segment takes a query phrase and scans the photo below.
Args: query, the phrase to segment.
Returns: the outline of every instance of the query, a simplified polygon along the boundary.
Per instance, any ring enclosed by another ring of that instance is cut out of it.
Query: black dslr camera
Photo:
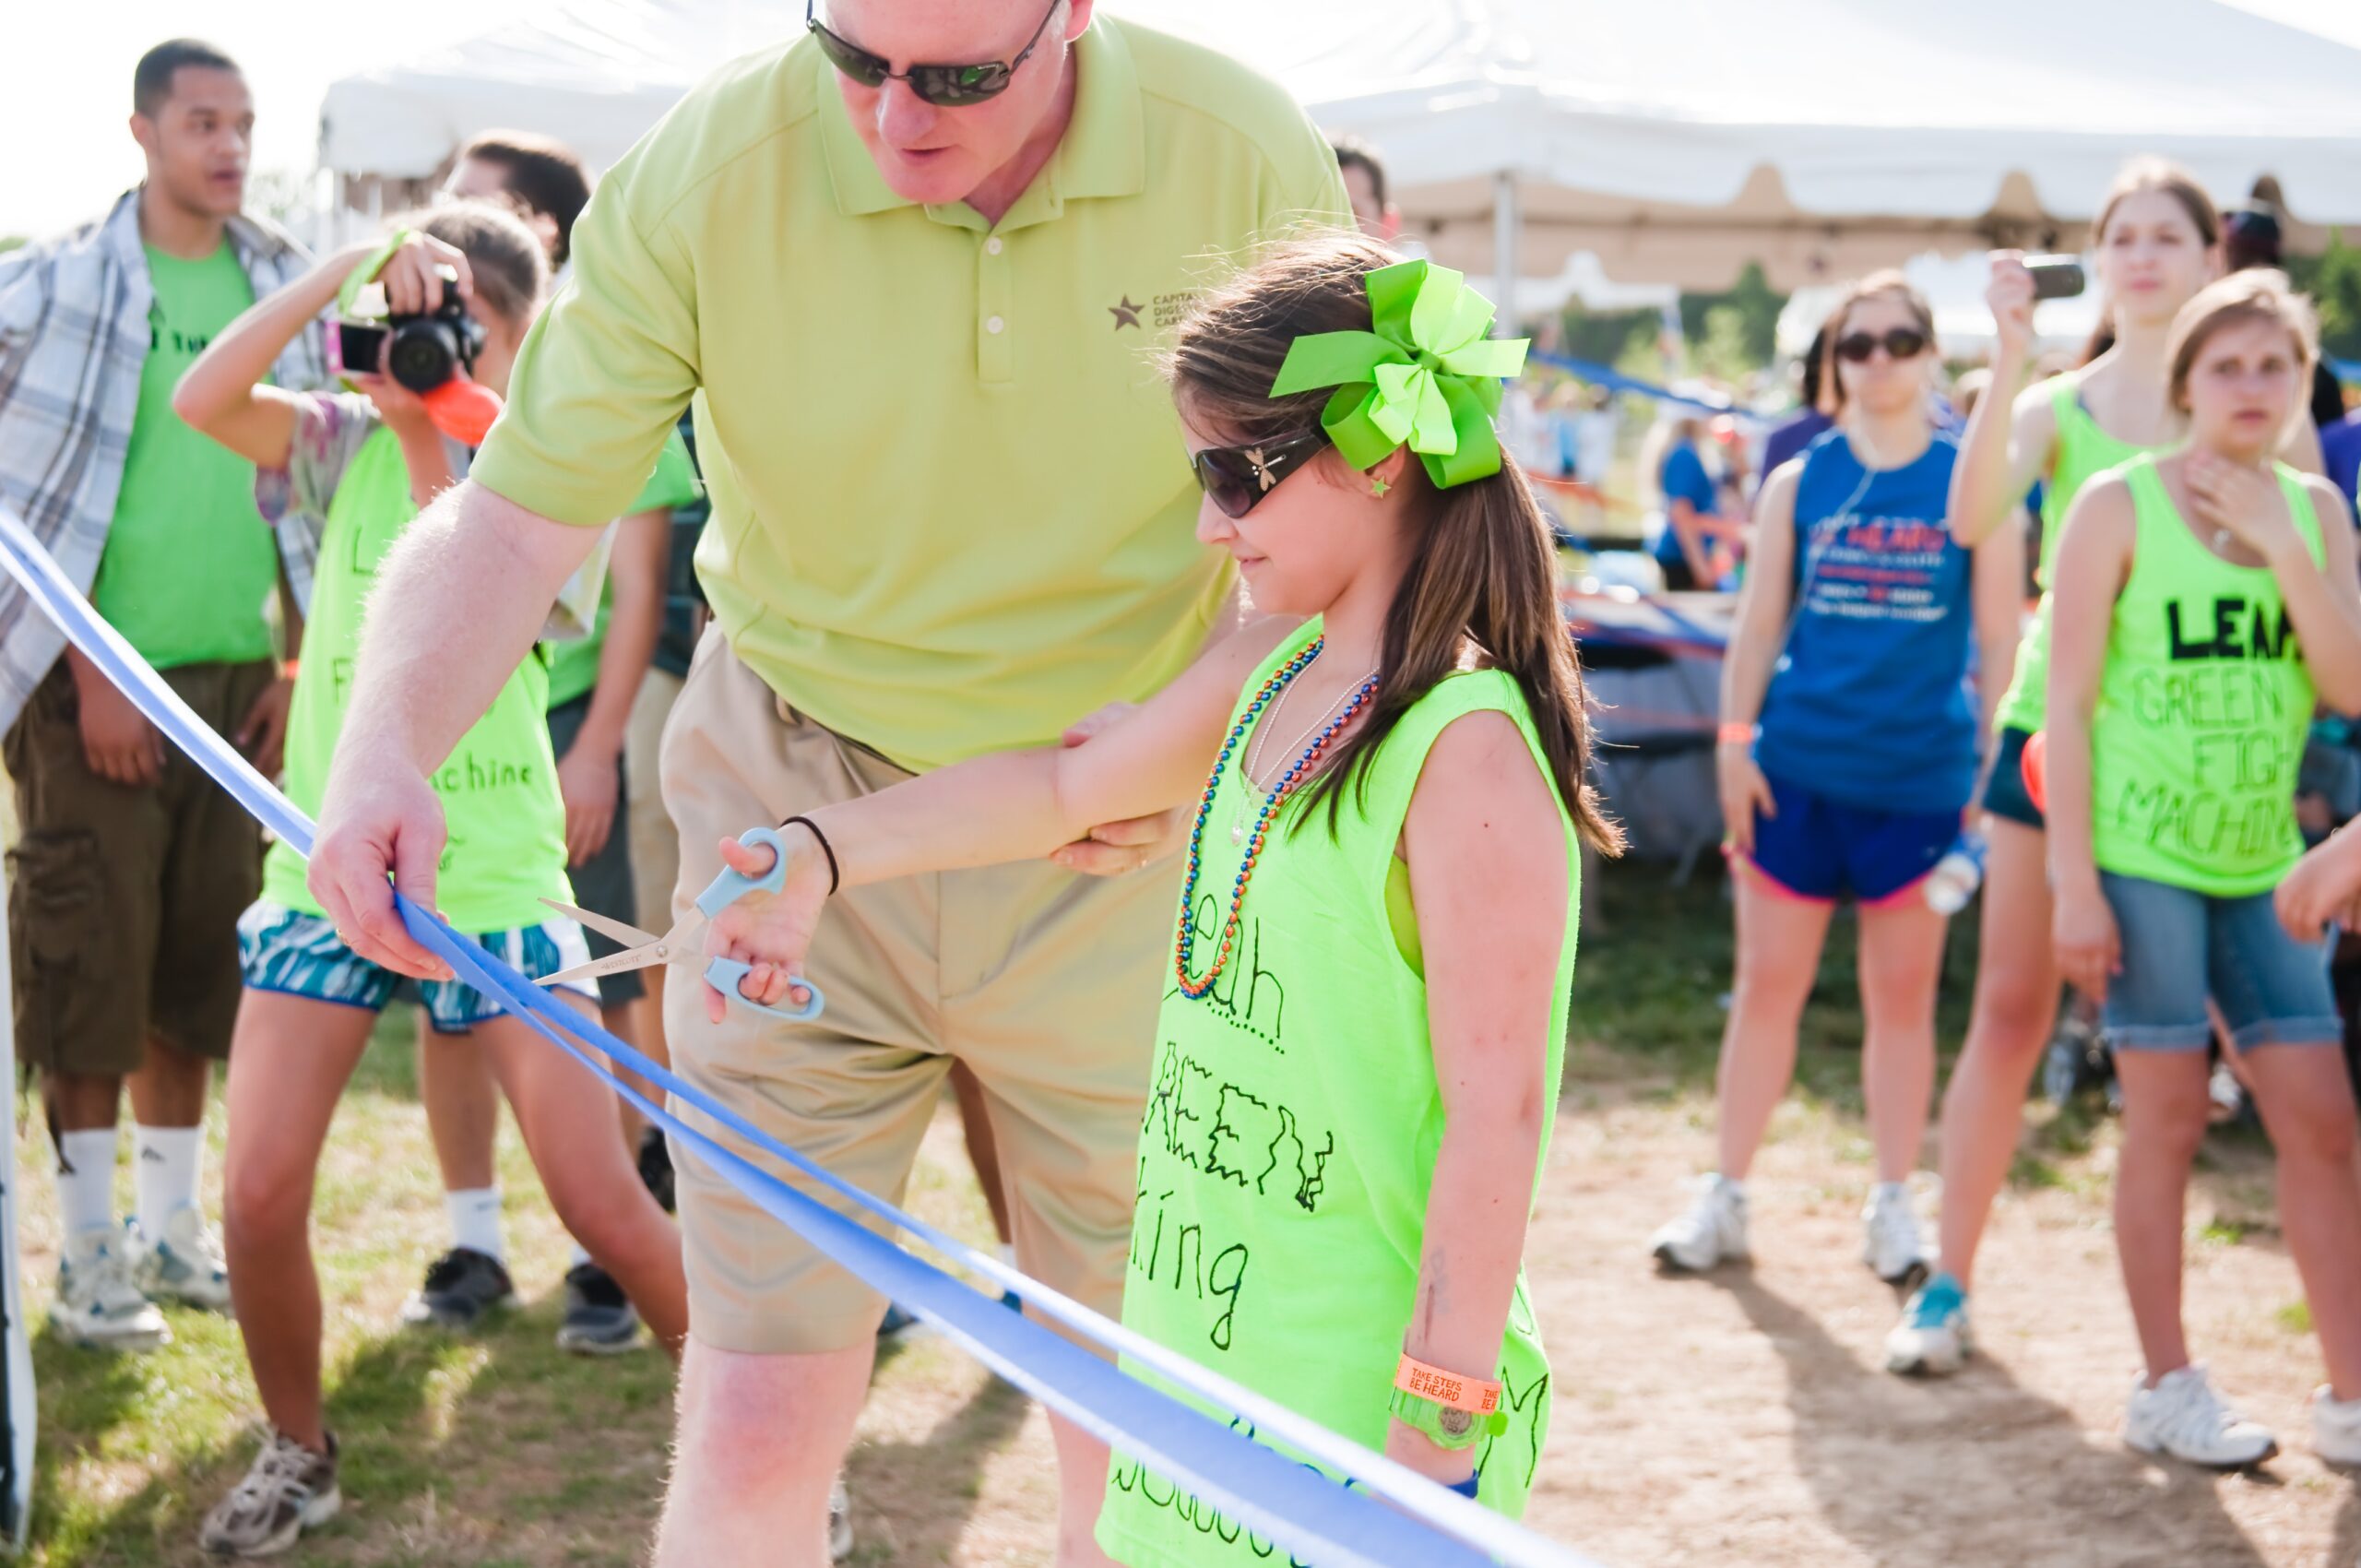
[[[438,269],[445,285],[440,305],[433,313],[389,315],[379,321],[338,320],[336,324],[336,367],[344,373],[376,374],[382,358],[386,373],[399,385],[421,396],[441,387],[462,370],[470,372],[485,339],[482,327],[468,314],[457,290],[457,272],[445,267]]]

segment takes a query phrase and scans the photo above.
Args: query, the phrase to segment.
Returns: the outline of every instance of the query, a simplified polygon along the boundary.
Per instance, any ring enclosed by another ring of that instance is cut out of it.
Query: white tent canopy
[[[2271,173],[2300,226],[2361,220],[2361,53],[2210,0],[1984,0],[1973,8],[1902,6],[1880,0],[1101,0],[1108,9],[1218,46],[1283,80],[1328,129],[1363,135],[1385,153],[1405,211],[1440,259],[1495,276],[1505,245],[1525,277],[1558,275],[1572,253],[1592,250],[1614,277],[1713,288],[1757,258],[1780,288],[1828,279],[1930,249],[1956,251],[2002,241],[2070,248],[2123,159],[2153,151],[2187,163],[2227,203]],[[782,0],[561,0],[545,15],[447,51],[335,82],[323,107],[322,162],[344,175],[424,178],[474,131],[508,125],[561,137],[601,167],[613,160],[694,80],[731,55],[778,40],[801,20]]]

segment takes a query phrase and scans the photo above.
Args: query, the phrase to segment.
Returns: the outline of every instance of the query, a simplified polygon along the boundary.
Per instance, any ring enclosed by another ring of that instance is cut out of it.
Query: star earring
[[[1380,476],[1372,475],[1370,479],[1370,493],[1373,498],[1382,498],[1388,493],[1390,487],[1389,482]]]

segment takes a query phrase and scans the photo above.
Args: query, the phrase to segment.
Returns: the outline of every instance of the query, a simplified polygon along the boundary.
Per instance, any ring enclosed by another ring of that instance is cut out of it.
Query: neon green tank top
[[[2293,808],[2297,769],[2314,706],[2314,688],[2272,570],[2226,563],[2201,545],[2177,510],[2151,457],[2124,467],[2137,518],[2132,567],[2116,604],[2092,732],[2094,860],[2105,870],[2228,898],[2269,892],[2296,862],[2304,848]],[[2314,562],[2322,563],[2321,522],[2297,473],[2280,464],[2279,484]]]
[[[1995,715],[1999,727],[2035,731],[2043,727],[2049,646],[2050,574],[2070,506],[2091,477],[2145,455],[2160,453],[2169,448],[2141,446],[2117,438],[2101,428],[2082,401],[2078,376],[2059,375],[2049,383],[2056,434],[2052,471],[2045,486],[2041,509],[2043,528],[2036,579],[2044,592],[2017,652],[2011,683]]]
[[[436,901],[453,926],[478,936],[539,924],[553,916],[538,900],[571,901],[564,838],[564,813],[547,724],[547,673],[538,655],[528,657],[431,779],[445,811],[448,837],[437,873]],[[382,426],[359,445],[329,501],[318,556],[314,592],[291,707],[285,760],[287,794],[308,815],[318,812],[357,662],[364,603],[382,559],[417,514],[398,440]],[[274,844],[266,861],[263,895],[277,903],[314,915],[324,913],[305,885],[304,861],[283,842]]]
[[[1393,1384],[1413,1308],[1430,1184],[1443,1129],[1416,932],[1388,911],[1407,909],[1407,874],[1394,851],[1428,751],[1449,722],[1473,711],[1502,710],[1515,721],[1546,775],[1547,766],[1522,690],[1505,671],[1451,676],[1410,707],[1371,759],[1365,790],[1347,789],[1333,836],[1326,802],[1293,804],[1271,831],[1247,892],[1235,952],[1210,993],[1191,1001],[1168,971],[1155,1073],[1139,1147],[1137,1199],[1123,1312],[1124,1323],[1371,1448],[1383,1448]],[[1114,1456],[1097,1540],[1117,1561],[1156,1568],[1280,1562],[1268,1542],[1119,1449]],[[1511,1427],[1477,1450],[1481,1502],[1513,1516],[1523,1513],[1548,1427],[1551,1374],[1522,1276],[1493,1374],[1503,1383]],[[1248,800],[1235,766],[1220,769],[1204,847],[1192,974],[1211,961],[1242,850],[1231,848],[1228,828]],[[1558,1084],[1576,949],[1580,866],[1573,825],[1560,813],[1570,898],[1549,1030],[1531,1047],[1545,1057],[1545,1083]],[[1238,711],[1318,633],[1316,621],[1276,650],[1248,683]],[[1169,1388],[1135,1363],[1130,1372]]]

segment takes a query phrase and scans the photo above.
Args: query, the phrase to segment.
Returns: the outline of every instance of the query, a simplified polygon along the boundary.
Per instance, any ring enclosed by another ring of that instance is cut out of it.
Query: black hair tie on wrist
[[[780,826],[780,832],[800,824],[809,830],[823,850],[831,873],[830,897],[835,896],[840,885],[840,875],[837,860],[828,839],[817,825],[810,817],[799,814],[786,819]]]

